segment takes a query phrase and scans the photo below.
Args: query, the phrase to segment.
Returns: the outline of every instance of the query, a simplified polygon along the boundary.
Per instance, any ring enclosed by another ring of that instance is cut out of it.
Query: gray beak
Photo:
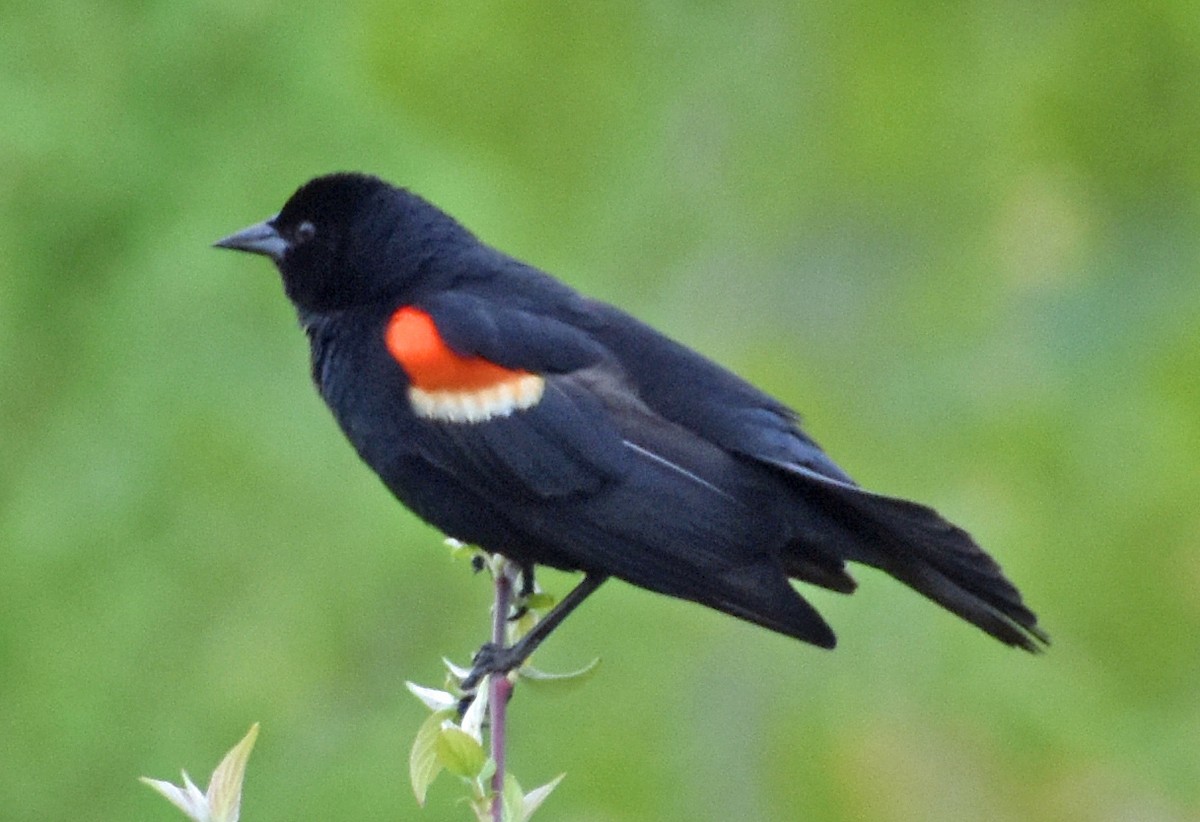
[[[214,243],[214,247],[232,249],[267,256],[276,261],[280,261],[289,247],[289,243],[280,235],[272,224],[273,217],[268,220],[248,227]]]

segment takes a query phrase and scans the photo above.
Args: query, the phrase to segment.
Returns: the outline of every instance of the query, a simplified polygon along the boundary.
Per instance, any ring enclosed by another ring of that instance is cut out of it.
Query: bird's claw
[[[505,647],[492,643],[484,643],[472,659],[472,669],[462,683],[462,688],[466,691],[470,692],[475,690],[485,677],[491,674],[505,674],[518,667],[524,661],[520,653],[512,647]]]
[[[511,647],[503,647],[493,643],[484,643],[473,657],[471,670],[463,680],[460,686],[464,694],[459,701],[457,707],[460,717],[464,714],[476,697],[479,686],[487,676],[494,674],[505,674],[519,667],[524,661],[519,651]]]

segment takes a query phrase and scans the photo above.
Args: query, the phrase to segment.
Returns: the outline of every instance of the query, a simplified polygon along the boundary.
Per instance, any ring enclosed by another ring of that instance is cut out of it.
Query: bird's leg
[[[519,640],[509,648],[494,642],[483,645],[474,657],[472,670],[462,684],[463,691],[473,692],[483,678],[490,674],[506,673],[519,667],[566,617],[607,579],[607,575],[587,573],[579,584],[574,588]]]
[[[534,567],[532,563],[519,565],[521,583],[516,595],[516,607],[514,611],[508,618],[512,623],[520,620],[529,610],[527,603],[528,599],[536,592],[536,585]]]

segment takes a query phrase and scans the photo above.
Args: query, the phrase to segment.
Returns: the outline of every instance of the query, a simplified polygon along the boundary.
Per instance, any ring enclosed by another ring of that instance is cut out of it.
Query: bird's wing
[[[628,468],[620,434],[595,396],[561,377],[595,366],[605,352],[584,333],[554,319],[484,301],[466,294],[443,293],[392,314],[387,336],[389,351],[409,376],[408,396],[414,413],[425,421],[421,443],[431,461],[458,475],[463,484],[485,484],[490,495],[543,500],[591,492],[623,475]]]
[[[599,319],[590,333],[618,360],[641,397],[655,411],[729,451],[767,464],[781,465],[836,482],[854,485],[853,480],[800,428],[797,415],[791,409],[724,368],[616,308],[597,302],[591,304],[592,311]]]
[[[537,399],[456,418],[452,402],[428,415],[418,445],[430,462],[477,498],[486,499],[527,541],[532,561],[610,574],[661,593],[690,599],[822,646],[833,644],[833,634],[816,612],[789,587],[770,548],[783,540],[761,472],[685,427],[665,418],[638,397],[620,365],[585,331],[557,319],[460,295],[442,295],[419,304],[456,356],[482,360],[505,371],[541,381]]]
[[[432,372],[423,384],[421,368],[391,346],[394,356],[409,373],[415,413],[428,419],[430,438],[452,448],[474,463],[475,472],[498,487],[545,498],[592,492],[608,481],[622,478],[637,463],[652,463],[702,491],[736,498],[738,491],[719,487],[729,480],[731,459],[720,443],[710,441],[691,427],[663,416],[631,381],[621,361],[585,330],[557,318],[458,292],[441,294],[394,314],[392,326],[398,326],[404,312],[414,309],[424,314],[445,350],[440,354],[492,369],[481,376],[446,376]],[[471,380],[519,386],[505,394],[487,385],[465,385]]]
[[[439,332],[448,346],[459,353],[479,356],[504,367],[552,374],[574,372],[610,358],[603,346],[584,330],[571,323],[532,308],[507,305],[501,301],[460,291],[439,293],[421,302],[421,306],[434,317]]]

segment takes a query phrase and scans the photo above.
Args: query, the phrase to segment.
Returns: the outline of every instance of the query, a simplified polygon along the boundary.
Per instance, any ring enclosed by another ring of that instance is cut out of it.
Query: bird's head
[[[288,296],[301,311],[322,312],[412,297],[424,287],[432,287],[439,271],[447,267],[429,264],[473,243],[471,235],[448,215],[416,195],[371,176],[355,173],[340,173],[318,177],[304,184],[291,196],[277,215],[218,241],[215,246],[269,256],[279,269]]]

